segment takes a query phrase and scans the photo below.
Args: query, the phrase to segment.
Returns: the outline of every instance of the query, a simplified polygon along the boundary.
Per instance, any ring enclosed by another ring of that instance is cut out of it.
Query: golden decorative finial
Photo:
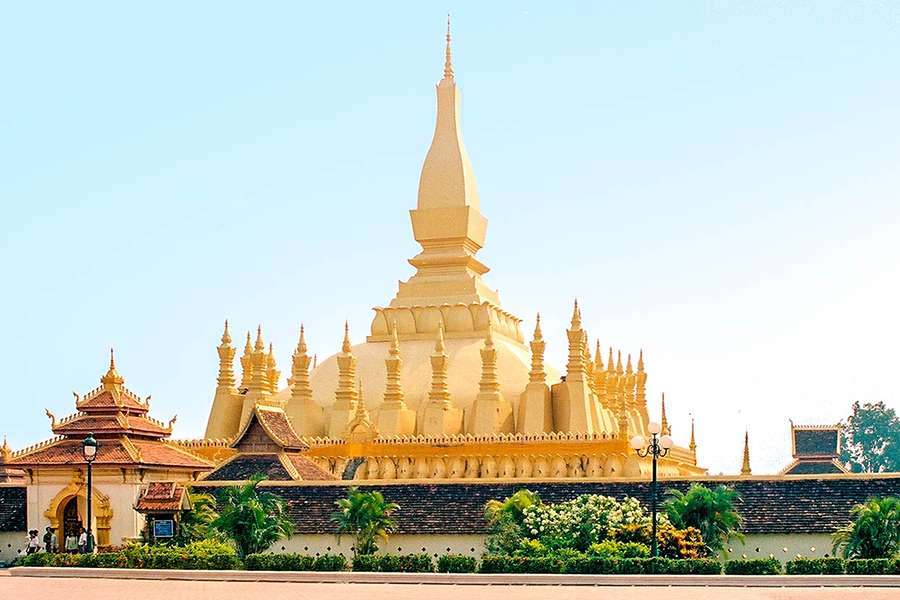
[[[741,472],[741,476],[748,476],[752,474],[750,465],[749,444],[749,439],[748,432],[749,431],[745,430],[745,434],[743,454],[743,458]]]
[[[438,328],[438,332],[437,338],[434,349],[435,353],[443,355],[445,352],[444,337],[444,333],[443,322],[439,320]]]
[[[384,405],[402,408],[406,408],[404,402],[404,397],[402,389],[400,372],[402,365],[402,360],[400,356],[400,347],[398,334],[396,320],[391,320],[391,341],[388,356],[385,360],[386,372],[386,379],[384,397]]]
[[[617,357],[616,370],[617,376],[621,377],[624,373],[621,357],[621,350],[617,350]]]
[[[228,320],[225,320],[225,325],[223,334],[221,339],[221,343],[217,348],[217,353],[219,357],[219,372],[217,380],[218,387],[224,389],[233,389],[235,384],[233,366],[233,360],[235,353],[235,349],[231,345],[232,339],[230,335]]]
[[[661,398],[661,431],[663,435],[670,435],[670,431],[666,414],[665,398],[665,394],[663,391]]]
[[[305,333],[303,324],[301,324],[298,343],[292,357],[292,363],[290,385],[292,402],[299,406],[312,401],[312,391],[310,386],[309,371],[310,359],[307,354],[307,345],[305,339]]]
[[[429,401],[430,403],[439,405],[444,408],[450,408],[451,402],[447,380],[447,368],[448,358],[445,352],[443,322],[439,320],[438,327],[438,334],[434,349],[434,351],[431,356],[432,376],[431,388],[429,394]]]
[[[595,351],[594,362],[595,360],[594,368],[594,372],[597,373],[603,370],[604,367],[602,359],[601,346],[598,338],[595,345]]]
[[[581,319],[581,313],[578,304],[577,297],[574,302],[574,306],[573,313],[571,321],[571,326],[572,330],[580,330],[582,322]]]
[[[643,353],[641,348],[639,354],[638,362],[637,366],[637,370],[639,373],[644,371]]]
[[[695,462],[696,465],[696,453],[695,430],[695,421],[692,415],[691,422],[691,432],[689,445],[689,449],[694,456]]]
[[[111,347],[110,352],[110,357],[109,368],[106,374],[101,379],[101,383],[105,386],[121,386],[124,382],[124,378],[117,372],[114,357],[114,351]]]
[[[631,355],[630,352],[627,356],[627,362],[625,370],[626,375],[630,375],[634,372],[633,371]]]
[[[4,433],[3,444],[0,448],[0,462],[4,463],[8,463],[12,458],[12,451],[8,443],[6,435]]]
[[[540,315],[538,312],[537,316],[533,339],[530,345],[532,356],[531,370],[529,376],[529,381],[533,383],[545,383],[546,375],[544,365],[544,353],[545,347],[540,326]]]
[[[251,357],[253,350],[251,342],[251,333],[247,331],[245,345],[240,361],[242,370],[242,377],[240,385],[241,389],[248,389],[250,384],[252,367],[251,364]]]
[[[265,347],[264,343],[261,329],[261,325],[258,326],[256,341],[255,342],[254,349],[257,351],[264,351]]]
[[[390,356],[400,356],[400,351],[399,338],[398,336],[396,320],[394,319],[391,323],[391,344],[389,350]]]
[[[451,49],[451,24],[450,15],[448,12],[447,19],[446,44],[445,53],[444,79],[453,79],[454,75],[452,66]]]
[[[270,393],[274,394],[278,392],[278,386],[280,379],[281,371],[276,368],[276,364],[272,342],[270,342],[268,352],[266,358],[266,372],[269,390]]]
[[[351,350],[352,345],[351,344],[349,334],[349,326],[348,321],[345,320],[344,335],[342,346],[342,352],[349,353]]]
[[[301,323],[299,339],[297,347],[297,352],[305,354],[307,351],[307,345],[305,339],[305,332],[304,325],[305,324]]]

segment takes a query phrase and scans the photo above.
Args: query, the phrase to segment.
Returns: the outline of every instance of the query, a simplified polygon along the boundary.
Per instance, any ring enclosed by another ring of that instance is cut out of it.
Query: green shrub
[[[720,563],[713,559],[702,559],[634,558],[612,559],[596,556],[584,555],[566,560],[562,560],[554,557],[530,557],[495,555],[485,555],[482,559],[480,573],[549,573],[556,574],[567,573],[590,574],[686,574],[694,575],[705,574],[718,574],[722,571]]]
[[[437,571],[443,573],[474,573],[477,569],[477,560],[473,557],[460,554],[448,554],[440,556],[437,562]]]
[[[617,540],[606,540],[602,542],[593,544],[588,549],[587,555],[610,559],[633,558],[649,558],[650,550],[646,545],[636,542],[624,542]]]
[[[860,559],[848,560],[846,563],[846,573],[854,575],[900,575],[900,557],[893,559]]]
[[[656,574],[687,575],[716,575],[721,574],[722,565],[715,559],[672,559],[659,557],[654,559],[646,559],[647,567],[649,570],[644,572]]]
[[[620,573],[620,565],[621,561],[597,556],[585,555],[585,556],[567,561],[565,565],[566,573],[579,574],[616,574]]]
[[[790,575],[804,575],[843,574],[845,569],[845,561],[840,558],[832,557],[834,558],[798,558],[787,562],[785,566],[786,573]]]
[[[312,571],[326,572],[345,571],[349,569],[349,562],[345,556],[338,554],[324,554],[315,558],[312,567]]]
[[[315,557],[293,553],[278,554],[264,553],[254,553],[246,556],[244,560],[245,569],[253,571],[312,571]]]
[[[767,558],[765,559],[731,560],[724,563],[724,570],[725,574],[736,575],[771,575],[780,574],[782,571],[781,562],[774,558]]]
[[[387,572],[410,572],[415,573],[434,572],[435,568],[431,555],[421,553],[419,554],[391,555],[359,555],[354,558],[352,571]]]

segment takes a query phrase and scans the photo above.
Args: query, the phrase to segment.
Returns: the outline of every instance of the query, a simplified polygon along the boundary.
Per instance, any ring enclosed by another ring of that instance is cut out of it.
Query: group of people
[[[39,531],[35,529],[29,531],[25,549],[26,554],[34,554],[43,551],[49,553],[55,553],[60,551],[57,536],[54,530],[48,526],[42,538],[38,537]],[[84,527],[79,527],[79,531],[77,535],[73,533],[65,537],[63,550],[67,553],[88,553],[88,536]]]

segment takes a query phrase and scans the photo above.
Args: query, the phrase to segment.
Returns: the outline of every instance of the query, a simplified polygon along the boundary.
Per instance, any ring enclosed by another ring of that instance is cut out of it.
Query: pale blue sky
[[[201,435],[216,382],[216,344],[227,316],[238,333],[261,322],[286,373],[300,320],[305,321],[311,349],[323,357],[338,349],[345,317],[357,342],[364,340],[372,306],[387,302],[412,269],[404,260],[416,253],[406,211],[415,205],[419,170],[434,127],[434,87],[442,68],[444,13],[454,14],[454,64],[462,95],[463,126],[490,231],[480,258],[493,269],[486,279],[529,332],[540,309],[551,362],[564,365],[566,324],[577,294],[590,335],[628,351],[645,348],[653,398],[666,391],[676,439],[686,444],[691,410],[696,414],[700,460],[714,472],[738,470],[744,426],[749,427],[754,471],[772,473],[789,462],[788,417],[800,422],[836,422],[856,399],[899,405],[900,265],[900,4],[889,2],[712,2],[470,3],[347,4],[253,3],[8,3],[0,9],[3,90],[0,94],[0,281],[1,374],[0,428],[17,448],[48,437],[45,406],[61,417],[73,409],[71,390],[88,391],[104,371],[110,344],[129,388],[153,396],[152,412],[163,420],[178,412],[177,436]]]

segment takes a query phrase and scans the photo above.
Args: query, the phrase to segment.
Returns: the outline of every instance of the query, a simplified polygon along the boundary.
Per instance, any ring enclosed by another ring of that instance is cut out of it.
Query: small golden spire
[[[261,325],[259,325],[257,331],[257,335],[254,347],[255,351],[265,351],[265,345],[263,339],[261,328]]]
[[[531,370],[529,376],[529,381],[533,383],[545,383],[546,375],[544,365],[544,357],[545,343],[543,339],[540,324],[540,315],[538,312],[537,316],[533,339],[530,344],[532,355]]]
[[[219,388],[230,390],[234,388],[234,382],[233,360],[235,353],[235,349],[231,344],[232,340],[229,330],[228,320],[226,318],[225,326],[220,345],[217,348],[217,353],[219,357],[219,372],[217,382]]]
[[[276,368],[276,364],[272,342],[270,342],[268,352],[266,358],[266,373],[269,386],[269,392],[273,394],[277,393],[281,374],[281,371]]]
[[[246,335],[246,340],[244,350],[244,355],[248,355],[253,352],[251,351],[253,350],[251,342],[251,333],[248,331]]]
[[[745,430],[745,434],[743,454],[743,458],[741,472],[741,476],[748,476],[752,474],[750,465],[749,444],[749,437],[748,432],[749,431]]]
[[[620,377],[623,376],[624,372],[622,364],[621,355],[621,350],[618,350],[617,353],[616,374]]]
[[[305,331],[304,324],[301,322],[300,333],[297,348],[297,352],[303,354],[307,353],[307,345],[305,339]]]
[[[351,351],[352,346],[350,341],[349,332],[349,326],[348,321],[345,320],[344,335],[342,346],[342,352],[347,353]]]
[[[582,325],[581,316],[581,312],[579,308],[577,298],[576,298],[574,302],[574,306],[573,313],[571,321],[571,329],[574,331],[580,330]]]
[[[385,391],[383,396],[384,404],[391,406],[405,408],[400,374],[402,363],[396,320],[392,320],[391,325],[391,344],[389,350],[388,356],[385,360],[386,372],[386,376]]]
[[[111,347],[110,352],[110,357],[109,368],[106,374],[101,379],[101,383],[105,386],[121,386],[124,382],[124,378],[117,372],[114,357],[114,351]]]
[[[612,347],[609,347],[609,350],[607,364],[607,370],[608,374],[615,374],[615,369],[614,356]]]
[[[694,456],[696,465],[696,453],[695,430],[695,421],[692,415],[691,422],[691,432],[689,445],[689,449]]]
[[[670,431],[666,413],[665,398],[665,394],[663,391],[661,398],[661,433],[664,435],[670,435]]]
[[[450,15],[448,12],[447,19],[446,42],[445,54],[444,79],[454,79],[454,74],[452,65],[451,48],[451,22]]]
[[[400,356],[400,347],[396,321],[397,320],[393,319],[391,325],[391,344],[389,350],[389,356]]]
[[[631,354],[629,353],[627,356],[627,362],[625,370],[626,375],[632,375],[633,373]]]
[[[305,333],[303,324],[301,324],[298,343],[292,357],[291,376],[289,381],[291,392],[291,400],[299,404],[307,403],[312,401],[312,391],[310,386],[309,371],[310,359],[307,354],[307,345],[305,339]]]
[[[242,374],[240,388],[245,389],[249,388],[251,376],[251,357],[253,350],[251,342],[251,334],[248,330],[246,337],[243,353],[240,359]]]
[[[602,358],[601,346],[598,338],[595,345],[595,351],[594,362],[595,360],[594,368],[594,372],[597,373],[604,369]]]
[[[540,313],[538,312],[536,316],[536,323],[534,331],[533,339],[536,341],[543,341],[542,333],[540,325]]]
[[[640,373],[644,372],[644,369],[643,352],[641,348],[639,351],[639,356],[637,366],[637,372]]]
[[[447,368],[448,358],[445,351],[443,325],[442,321],[439,321],[438,334],[434,349],[430,360],[432,368],[432,375],[431,388],[429,394],[429,402],[447,408],[451,407],[451,401],[447,381]]]
[[[12,451],[8,443],[6,435],[4,433],[3,444],[0,448],[0,463],[8,463],[12,458]]]

